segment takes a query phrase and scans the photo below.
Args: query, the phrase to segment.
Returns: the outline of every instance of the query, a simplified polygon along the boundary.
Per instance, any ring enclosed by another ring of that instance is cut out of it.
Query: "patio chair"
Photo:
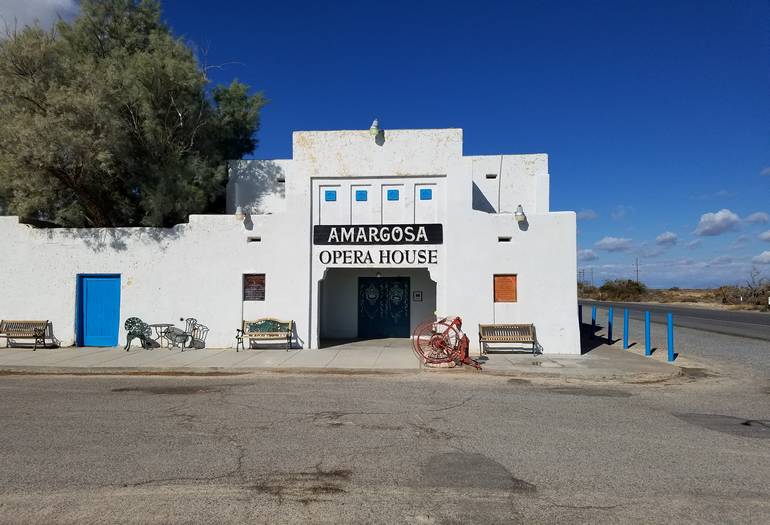
[[[146,349],[150,344],[152,331],[148,324],[144,323],[139,317],[130,317],[125,322],[124,327],[127,333],[127,342],[124,350],[129,351],[133,339],[139,339],[142,347]]]
[[[205,343],[207,335],[209,331],[208,327],[199,323],[197,323],[192,331],[191,341],[190,342],[189,347],[199,349],[205,348]]]
[[[182,347],[182,352],[187,344],[188,338],[192,343],[193,332],[197,324],[197,320],[193,318],[188,318],[185,320],[186,324],[184,330],[176,327],[169,327],[165,333],[165,336],[169,342],[170,345],[174,347]]]

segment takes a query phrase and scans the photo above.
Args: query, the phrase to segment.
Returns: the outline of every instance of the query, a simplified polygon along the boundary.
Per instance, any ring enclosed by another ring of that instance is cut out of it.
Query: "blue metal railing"
[[[623,349],[628,349],[629,347],[628,341],[629,321],[629,310],[626,308],[624,308],[623,315]]]
[[[673,313],[669,312],[666,314],[667,336],[667,361],[672,362],[676,359],[674,331]],[[644,310],[644,335],[645,343],[644,356],[652,356],[651,312],[648,310]],[[614,343],[613,333],[614,331],[614,305],[607,305],[607,339],[609,345]],[[623,350],[629,349],[629,336],[630,310],[627,308],[623,308]],[[597,305],[591,305],[591,327],[590,338],[594,339],[597,329]],[[583,305],[578,304],[578,316],[579,324],[582,328],[583,322]]]

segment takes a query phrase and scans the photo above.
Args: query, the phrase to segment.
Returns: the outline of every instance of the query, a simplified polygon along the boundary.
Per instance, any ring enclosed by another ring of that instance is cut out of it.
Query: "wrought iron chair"
[[[182,352],[187,344],[188,339],[190,339],[192,344],[193,332],[198,323],[196,319],[192,318],[188,318],[184,321],[186,322],[185,329],[183,330],[179,328],[173,327],[168,328],[165,335],[171,346],[176,347],[182,347]]]
[[[190,342],[189,347],[199,349],[205,348],[205,342],[209,329],[207,326],[197,323],[192,331],[191,341]]]
[[[148,348],[151,339],[152,331],[148,324],[144,323],[139,317],[130,317],[125,322],[124,327],[127,333],[127,342],[125,346],[125,351],[129,350],[133,339],[139,339],[143,348]]]

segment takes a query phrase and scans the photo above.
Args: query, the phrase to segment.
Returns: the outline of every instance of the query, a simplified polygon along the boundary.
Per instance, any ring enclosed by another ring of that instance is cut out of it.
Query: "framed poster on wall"
[[[243,274],[243,301],[265,301],[265,274]]]

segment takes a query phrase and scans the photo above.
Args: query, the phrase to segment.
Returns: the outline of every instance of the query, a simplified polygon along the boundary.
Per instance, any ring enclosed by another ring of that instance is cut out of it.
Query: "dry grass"
[[[589,286],[579,286],[579,294],[580,298],[613,301],[648,302],[658,303],[677,304],[734,310],[770,311],[768,307],[768,296],[770,296],[770,286],[761,282],[759,287],[743,286],[725,286],[709,289],[688,289],[684,288],[656,289],[629,287],[625,289],[616,282],[614,286],[597,288]]]
[[[760,304],[747,295],[743,297],[739,287],[722,287],[714,289],[688,289],[650,290],[647,301],[665,303],[677,303],[715,307],[734,310],[767,310],[767,304]]]

